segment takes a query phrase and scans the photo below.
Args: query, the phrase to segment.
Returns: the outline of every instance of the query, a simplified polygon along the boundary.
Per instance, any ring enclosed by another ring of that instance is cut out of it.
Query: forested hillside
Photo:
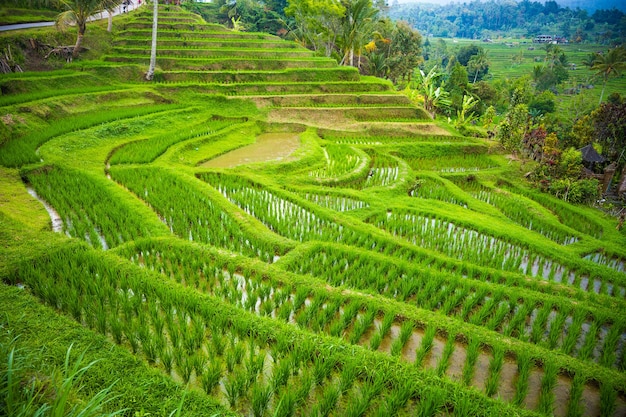
[[[624,19],[624,12],[616,9],[597,9],[591,12],[584,8],[568,7],[554,1],[542,2],[525,0],[520,2],[484,1],[458,2],[445,5],[433,5],[418,3],[394,4],[389,11],[389,16],[394,19],[406,20],[425,36],[444,37],[460,37],[476,39],[504,37],[521,38],[532,38],[539,34],[546,34],[562,36],[573,42],[597,42],[607,44],[623,42],[626,35],[626,19]]]

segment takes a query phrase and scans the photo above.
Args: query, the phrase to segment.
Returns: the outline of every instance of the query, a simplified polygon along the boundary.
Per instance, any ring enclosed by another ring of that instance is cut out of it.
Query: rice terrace
[[[360,74],[358,70],[271,34],[230,30],[173,5],[159,5],[157,68],[150,83],[144,77],[149,60],[153,13],[150,4],[115,18],[111,45],[104,56],[76,60],[59,70],[0,74],[0,373],[0,415],[37,415],[23,406],[12,408],[16,397],[32,395],[34,409],[45,401],[66,401],[74,408],[100,401],[90,415],[161,416],[626,416],[626,230],[616,228],[618,220],[593,207],[568,203],[528,185],[525,166],[492,139],[462,134],[443,118],[435,118],[386,80]]]

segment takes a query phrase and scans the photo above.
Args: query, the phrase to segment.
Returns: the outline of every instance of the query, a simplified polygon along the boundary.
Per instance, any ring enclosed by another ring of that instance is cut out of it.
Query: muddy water
[[[428,368],[435,369],[440,359],[441,359],[446,342],[446,340],[435,337],[433,340],[432,346],[428,355],[424,360],[424,366]]]
[[[524,406],[529,409],[536,410],[539,403],[540,390],[541,386],[541,381],[543,377],[543,371],[537,368],[533,368],[529,373],[528,382],[528,392],[526,397],[524,400]]]
[[[518,373],[517,364],[514,360],[507,359],[503,362],[502,366],[499,385],[496,396],[506,401],[512,401],[515,395],[516,389],[516,385]]]
[[[487,379],[489,375],[489,364],[491,360],[491,356],[482,352],[478,356],[474,368],[474,372],[473,379],[471,385],[475,387],[484,392]]]
[[[237,149],[215,158],[203,164],[202,167],[217,168],[231,168],[236,166],[254,163],[281,160],[288,160],[294,151],[298,149],[300,142],[299,134],[295,133],[267,133],[258,136],[256,142],[250,145]]]
[[[55,232],[61,232],[63,228],[63,222],[60,216],[57,211],[44,200],[36,193],[34,189],[28,187],[27,190],[28,194],[30,195],[42,203],[42,204],[48,213],[50,217],[52,226],[52,230]]]
[[[466,346],[462,344],[457,342],[455,345],[454,351],[450,357],[448,368],[445,374],[450,378],[455,381],[460,381],[462,378],[463,368],[466,361],[467,356],[466,351]]]
[[[403,359],[411,363],[415,362],[416,356],[416,352],[420,345],[423,337],[423,331],[414,331],[409,338],[402,351],[402,355]]]
[[[393,324],[388,332],[383,339],[380,345],[378,350],[382,352],[389,353],[391,352],[391,347],[393,340],[399,337],[400,331],[400,326],[397,324]]]
[[[556,385],[553,391],[555,397],[554,406],[555,404],[554,412],[555,417],[563,417],[567,415],[567,411],[570,398],[571,384],[572,380],[562,375],[558,375]]]

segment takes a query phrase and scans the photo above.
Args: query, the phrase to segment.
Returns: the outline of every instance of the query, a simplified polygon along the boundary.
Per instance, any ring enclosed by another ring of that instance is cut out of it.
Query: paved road
[[[36,22],[34,23],[27,23],[7,25],[0,25],[0,31],[7,31],[14,30],[35,28],[42,27],[54,26],[56,22]],[[108,18],[108,12],[105,11],[93,16],[89,21],[104,19]],[[141,7],[134,2],[131,2],[130,6],[127,7],[127,11],[133,10],[139,7]],[[122,6],[120,6],[113,12],[113,16],[117,15],[122,13]]]

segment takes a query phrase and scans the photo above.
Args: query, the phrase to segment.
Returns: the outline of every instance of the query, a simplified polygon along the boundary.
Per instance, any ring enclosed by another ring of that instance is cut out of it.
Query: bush
[[[550,193],[568,202],[576,204],[589,204],[595,201],[599,196],[599,182],[595,179],[585,179],[573,181],[568,179],[561,179],[553,182],[549,188]]]

